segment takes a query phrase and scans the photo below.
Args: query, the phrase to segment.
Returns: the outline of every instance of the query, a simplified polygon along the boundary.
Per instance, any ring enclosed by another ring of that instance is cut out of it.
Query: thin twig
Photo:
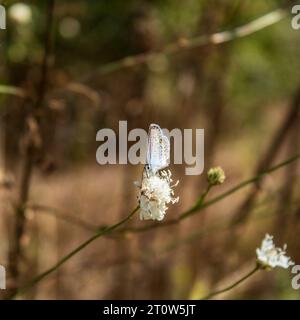
[[[257,272],[260,268],[258,264],[257,264],[254,269],[253,269],[240,279],[239,280],[235,282],[231,285],[227,287],[226,288],[211,292],[211,293],[204,297],[199,300],[206,300],[212,298],[212,297],[228,291],[239,285],[239,284],[243,282]]]
[[[19,269],[19,263],[21,255],[21,241],[25,228],[25,205],[28,199],[34,161],[34,156],[38,146],[39,134],[40,129],[39,126],[40,110],[43,106],[44,99],[46,91],[46,83],[48,67],[48,62],[50,46],[50,36],[53,24],[54,4],[54,0],[48,0],[47,13],[46,30],[44,54],[41,70],[41,76],[39,85],[37,89],[37,98],[35,102],[33,110],[26,120],[28,125],[28,130],[27,139],[25,147],[24,157],[21,170],[20,187],[19,195],[15,209],[15,221],[14,232],[12,241],[12,245],[9,252],[8,263],[8,272],[14,281],[14,285],[18,284],[20,270]],[[14,292],[15,288],[11,288],[11,291]]]
[[[261,173],[257,176],[253,178],[247,180],[239,184],[235,187],[220,195],[213,199],[202,204],[201,208],[194,207],[180,215],[177,219],[171,220],[165,223],[151,225],[147,228],[128,229],[122,229],[122,232],[127,231],[132,231],[139,232],[144,231],[149,229],[149,227],[152,229],[157,228],[168,225],[178,223],[182,220],[192,215],[197,211],[203,208],[205,208],[221,200],[243,187],[260,179],[261,177],[295,161],[300,158],[300,154],[298,154],[285,161],[280,163],[273,167]],[[133,215],[140,207],[137,207],[124,219],[117,223],[105,229],[98,232],[75,249],[65,256],[57,263],[55,265],[36,277],[26,285],[18,290],[18,291],[10,297],[13,298],[17,295],[24,293],[28,289],[43,279],[48,275],[56,270],[63,264],[76,254],[86,247],[89,244],[100,237],[110,233],[129,220]]]
[[[186,245],[193,241],[197,238],[202,238],[212,234],[217,231],[222,232],[226,232],[233,229],[229,222],[228,224],[227,218],[209,227],[204,230],[193,232],[189,232],[188,236],[177,239],[171,242],[159,249],[156,247],[154,251],[145,249],[140,260],[141,261],[147,261],[147,259],[153,261],[154,256],[158,257],[162,257],[162,255],[167,253],[175,249],[179,246]],[[258,204],[259,210],[257,213],[267,209],[265,207],[268,201],[273,200],[278,197],[278,190],[265,198],[262,202]],[[260,214],[254,219],[249,220],[248,223],[255,223],[263,221],[263,220],[272,218],[273,214],[269,209],[268,212],[264,214]],[[299,199],[289,205],[287,209],[292,210],[299,207]],[[234,229],[241,225],[237,225],[233,227]],[[110,266],[112,267],[115,265],[111,262]],[[138,258],[136,258],[136,262],[139,262]],[[116,265],[119,264],[117,260]]]
[[[209,206],[231,194],[243,187],[247,186],[247,185],[256,181],[258,177],[253,178],[245,180],[226,192],[216,197],[205,203],[203,203],[212,187],[209,183],[207,188],[201,196],[197,200],[194,205],[188,210],[180,215],[181,219],[185,219],[185,216],[201,210]],[[100,227],[95,226],[91,223],[72,216],[66,213],[59,209],[53,207],[37,204],[27,204],[25,209],[39,210],[53,215],[65,221],[81,227],[89,231],[97,231]],[[273,167],[269,169],[267,173],[271,173],[271,172],[280,168],[280,167],[295,161],[300,157],[300,155],[296,155],[280,164]],[[145,231],[152,228],[152,224],[141,228],[129,228],[119,230],[119,233],[126,232],[126,233],[135,232],[140,232]],[[153,227],[157,228],[162,224],[166,226],[171,225],[177,223],[177,219],[173,219],[164,223],[158,224],[153,224]]]
[[[278,128],[275,132],[267,149],[259,159],[257,163],[256,167],[254,171],[254,175],[264,170],[271,165],[273,160],[278,153],[280,148],[284,142],[286,137],[293,125],[297,120],[300,113],[300,87],[298,87],[290,103],[289,109]],[[259,190],[262,181],[258,180],[254,185],[252,189],[249,194],[238,209],[234,216],[232,220],[232,225],[240,223],[248,217],[251,208],[254,202]]]
[[[233,228],[241,227],[240,226],[242,225],[237,225],[233,226],[232,227],[230,223],[228,223],[227,219],[223,219],[222,221],[204,230],[193,232],[189,232],[188,236],[177,239],[163,247],[162,249],[155,252],[155,254],[156,254],[160,255],[172,250],[176,249],[178,246],[182,245],[187,244],[193,241],[197,238],[201,238],[207,235],[212,234],[212,232],[219,231],[223,232],[230,230],[231,232]],[[273,213],[274,212],[258,216],[257,219],[249,220],[248,223],[253,222],[257,222],[257,220],[259,220],[272,217]],[[292,209],[298,205],[299,205],[299,200],[298,200],[288,206],[287,209]],[[278,196],[276,192],[276,194],[276,199]],[[275,196],[273,196],[273,197],[275,201]]]
[[[176,218],[167,221],[163,223],[158,224],[154,223],[142,227],[134,228],[128,228],[120,230],[120,232],[142,232],[158,228],[165,227],[176,224],[181,221],[197,213],[223,199],[241,189],[247,186],[260,180],[266,175],[283,167],[299,159],[300,158],[300,154],[296,154],[296,155],[268,169],[259,173],[259,174],[238,184],[234,187],[214,198],[202,204],[197,204],[198,200],[196,201],[196,205],[192,206],[191,208],[184,212]]]
[[[14,294],[9,298],[12,299],[16,297],[16,296],[21,294],[25,292],[30,288],[50,274],[56,270],[62,265],[87,246],[92,242],[100,237],[110,233],[131,219],[132,217],[139,208],[140,207],[136,207],[130,214],[123,219],[117,223],[105,229],[99,231],[87,240],[73,250],[68,254],[66,255],[60,260],[52,267],[48,269],[44,272],[40,274],[33,279],[27,284],[25,286],[18,289],[15,294]]]
[[[83,80],[84,82],[89,81],[95,72],[99,74],[104,75],[126,68],[134,67],[148,62],[162,55],[170,55],[186,50],[191,49],[210,44],[217,45],[231,41],[236,39],[245,37],[272,25],[280,21],[287,16],[287,11],[283,9],[279,8],[247,23],[234,29],[216,33],[209,35],[203,35],[190,39],[182,38],[175,42],[168,45],[160,51],[140,54],[126,57],[122,59],[103,65],[97,70],[86,76]]]
[[[82,228],[88,231],[96,232],[97,231],[101,228],[96,226],[91,223],[81,219],[81,218],[72,215],[62,211],[56,208],[44,205],[38,204],[27,204],[26,206],[26,210],[30,209],[28,210],[38,211],[42,213],[48,214],[53,216],[64,221]]]
[[[175,42],[168,45],[160,51],[139,54],[122,58],[122,59],[105,64],[91,73],[85,76],[80,80],[83,82],[87,82],[94,76],[95,72],[101,75],[105,75],[127,68],[129,68],[144,64],[162,55],[169,55],[177,53],[181,51],[195,48],[211,44],[213,45],[217,45],[248,36],[265,28],[273,25],[284,19],[288,14],[287,10],[280,8],[277,9],[234,29],[216,33],[209,35],[203,35],[190,39],[182,38]],[[6,92],[0,92],[1,93],[8,93]]]

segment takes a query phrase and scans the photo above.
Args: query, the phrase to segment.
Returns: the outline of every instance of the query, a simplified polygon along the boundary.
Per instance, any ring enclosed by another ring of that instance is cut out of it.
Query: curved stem
[[[38,211],[38,212],[50,215],[58,219],[60,219],[66,222],[82,228],[88,231],[97,232],[100,228],[96,226],[91,223],[84,220],[76,216],[72,216],[72,215],[65,212],[54,207],[50,207],[50,206],[32,203],[30,203],[24,206],[27,211],[29,209],[33,211],[33,212]]]
[[[179,221],[186,218],[194,212],[199,208],[203,207],[204,200],[205,200],[210,190],[213,186],[214,185],[208,184],[207,188],[206,189],[203,194],[199,197],[194,206],[193,206],[188,210],[180,215],[178,219]]]
[[[256,265],[254,269],[253,269],[248,273],[240,279],[239,280],[235,282],[231,285],[227,287],[226,288],[211,292],[211,293],[204,297],[199,300],[206,300],[212,298],[212,297],[217,295],[228,291],[239,285],[241,283],[250,277],[254,274],[260,269],[259,265]]]
[[[275,24],[284,19],[288,14],[288,10],[282,8],[278,8],[247,23],[231,30],[227,30],[207,35],[201,35],[197,37],[189,39],[184,38],[169,44],[161,50],[147,53],[141,53],[136,55],[128,56],[116,61],[110,62],[101,66],[95,70],[84,76],[79,80],[82,82],[88,82],[93,78],[95,74],[105,75],[124,69],[133,67],[144,64],[162,55],[171,55],[182,51],[191,49],[211,44],[214,45],[218,45],[251,35],[252,34]],[[0,85],[0,94],[10,94],[17,95],[21,97],[25,97],[26,93],[17,88],[4,85]]]
[[[126,68],[129,68],[144,64],[152,60],[161,55],[171,55],[182,51],[204,46],[209,44],[218,45],[232,41],[236,39],[245,37],[263,29],[280,21],[287,16],[288,13],[286,9],[278,8],[245,24],[230,30],[223,31],[208,35],[201,35],[197,37],[189,39],[180,39],[177,41],[168,45],[160,51],[156,51],[147,53],[143,53],[131,56],[128,56],[119,60],[111,62],[101,66],[97,69],[84,77],[81,81],[85,82],[89,81],[96,73],[103,75],[109,74]]]
[[[198,203],[199,200],[189,209],[181,214],[176,218],[167,221],[159,224],[155,223],[146,225],[141,227],[137,227],[125,228],[121,229],[120,232],[131,232],[135,233],[142,232],[158,228],[166,227],[172,225],[176,224],[185,219],[193,215],[198,213],[204,209],[222,200],[228,196],[247,186],[260,180],[264,176],[273,172],[299,159],[300,157],[300,153],[297,153],[292,157],[268,169],[263,171],[256,176],[246,180],[238,184],[232,188],[225,192],[208,201],[204,202]]]
[[[145,231],[151,229],[172,225],[180,222],[180,220],[184,219],[191,215],[195,212],[203,209],[223,199],[229,195],[240,189],[245,186],[258,180],[265,175],[274,171],[282,167],[291,163],[299,158],[300,158],[300,154],[296,154],[296,155],[262,172],[258,175],[241,183],[224,193],[205,203],[201,202],[200,207],[194,206],[189,210],[181,214],[178,218],[170,220],[165,223],[155,224],[151,224],[141,228],[123,228],[120,232],[128,232],[126,231],[138,232]],[[23,293],[57,269],[77,253],[83,249],[89,244],[98,238],[109,233],[110,233],[129,220],[140,207],[136,207],[128,216],[119,222],[112,226],[105,229],[101,229],[93,236],[87,240],[82,244],[64,257],[52,267],[47,270],[36,277],[26,285],[23,287],[19,288],[17,292],[9,298],[13,298],[19,294]],[[235,285],[239,284],[241,281],[238,281]],[[243,277],[242,281],[245,280]]]
[[[136,207],[129,215],[122,220],[115,224],[107,228],[96,233],[91,237],[65,256],[60,260],[53,266],[45,271],[34,278],[27,284],[23,287],[19,288],[16,293],[11,296],[10,299],[12,299],[21,294],[25,292],[30,288],[50,274],[56,270],[62,265],[92,242],[102,236],[111,232],[129,220],[139,208],[140,207]]]

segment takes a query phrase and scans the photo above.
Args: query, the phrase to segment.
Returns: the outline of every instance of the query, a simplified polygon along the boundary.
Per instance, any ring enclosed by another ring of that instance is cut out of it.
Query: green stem
[[[203,194],[199,197],[195,204],[195,205],[185,212],[180,215],[178,219],[180,222],[180,220],[185,219],[194,212],[194,211],[203,206],[203,203],[210,190],[213,186],[214,185],[208,184],[207,188]]]
[[[300,152],[292,157],[262,172],[256,176],[252,178],[246,180],[238,184],[234,187],[214,198],[206,202],[199,205],[197,203],[191,207],[191,208],[184,212],[176,218],[167,221],[159,224],[155,223],[147,225],[142,227],[134,228],[135,227],[121,229],[120,232],[133,232],[135,233],[142,232],[158,228],[166,227],[172,225],[176,224],[181,221],[189,217],[218,202],[222,200],[228,196],[245,187],[259,180],[266,175],[283,167],[299,159],[300,157]]]
[[[233,188],[209,201],[199,206],[194,206],[189,210],[180,215],[178,218],[159,224],[153,224],[140,228],[130,228],[122,229],[121,232],[128,231],[139,232],[161,227],[172,225],[177,223],[198,211],[203,209],[223,199],[229,195],[246,186],[260,179],[267,174],[272,172],[282,167],[291,163],[299,158],[300,158],[300,154],[296,154],[296,155],[280,163],[275,166],[268,169],[262,172],[255,177],[247,180],[239,184]],[[102,229],[78,247],[72,251],[64,257],[52,267],[36,277],[23,287],[18,289],[18,292],[9,298],[13,298],[22,293],[23,293],[40,281],[53,272],[77,253],[83,249],[89,244],[98,238],[106,234],[110,233],[123,224],[128,221],[139,208],[140,207],[136,207],[128,216],[119,222],[114,225],[103,230]]]
[[[235,282],[231,285],[227,287],[226,288],[211,292],[211,293],[204,297],[199,300],[206,300],[212,298],[212,297],[228,291],[239,285],[241,283],[250,277],[257,272],[260,268],[258,264],[257,264],[254,269],[253,269],[240,279],[239,280]]]
[[[225,192],[209,201],[208,201],[200,206],[194,206],[190,209],[182,214],[180,216],[181,219],[194,214],[201,209],[201,210],[212,205],[221,200],[222,200],[233,193],[246,186],[260,180],[261,179],[266,175],[283,167],[295,161],[300,158],[300,154],[297,154],[292,157],[260,173],[256,176],[242,182]]]
[[[10,297],[10,300],[14,298],[18,295],[22,294],[50,274],[56,270],[76,254],[82,250],[88,245],[95,240],[106,234],[110,233],[111,232],[129,220],[139,208],[140,207],[136,207],[129,215],[122,220],[115,224],[107,228],[96,233],[91,237],[76,248],[68,254],[66,255],[53,266],[45,271],[34,278],[27,284],[23,287],[19,288],[15,294]]]
[[[197,206],[201,206],[206,198],[209,192],[213,186],[213,185],[209,183],[206,189],[203,194],[199,197],[195,204]]]

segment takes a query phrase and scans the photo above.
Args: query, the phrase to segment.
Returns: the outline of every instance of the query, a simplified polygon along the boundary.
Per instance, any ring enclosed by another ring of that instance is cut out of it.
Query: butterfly
[[[148,142],[147,149],[146,164],[144,169],[144,173],[148,176],[157,174],[161,170],[165,168],[169,165],[170,153],[170,143],[168,138],[162,131],[159,125],[155,124],[150,124],[148,132]]]

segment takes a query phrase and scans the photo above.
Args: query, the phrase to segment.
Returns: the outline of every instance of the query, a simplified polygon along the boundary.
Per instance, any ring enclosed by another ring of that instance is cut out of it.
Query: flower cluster
[[[156,220],[161,221],[164,217],[168,208],[167,205],[170,203],[174,204],[179,201],[179,197],[175,198],[173,188],[177,186],[179,181],[172,185],[171,173],[168,169],[167,171],[162,171],[156,174],[152,174],[148,176],[144,176],[141,185],[139,186],[140,190],[138,197],[140,209],[140,220]]]
[[[295,264],[294,263],[290,258],[291,257],[286,256],[286,251],[285,251],[287,247],[288,246],[284,245],[283,249],[276,247],[273,241],[273,237],[268,234],[266,234],[264,239],[263,240],[260,248],[257,248],[256,252],[257,256],[257,262],[262,269],[271,269],[277,267],[281,267],[286,269]]]
[[[214,167],[210,169],[207,174],[207,178],[210,185],[218,185],[224,183],[226,177],[224,172],[222,168],[220,167]]]

